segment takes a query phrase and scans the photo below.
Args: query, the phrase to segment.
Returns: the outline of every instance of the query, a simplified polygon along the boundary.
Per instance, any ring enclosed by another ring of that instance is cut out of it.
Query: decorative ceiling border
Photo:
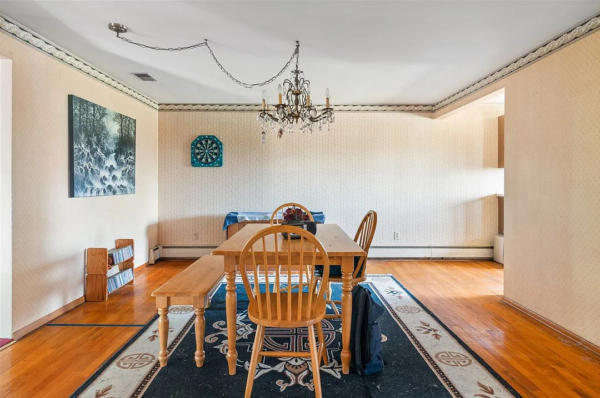
[[[447,98],[434,106],[434,110],[438,110],[452,103],[505,77],[551,53],[600,28],[600,16],[596,16],[555,39],[550,41],[505,67],[488,76],[463,90]]]
[[[159,111],[240,111],[242,112],[247,111],[257,112],[262,109],[262,105],[246,104],[159,104]],[[433,112],[435,108],[431,105],[334,105],[335,112],[400,112]],[[315,105],[318,109],[321,105]]]
[[[93,66],[69,53],[61,49],[27,28],[20,26],[10,21],[4,16],[0,14],[0,30],[32,46],[57,59],[94,78],[149,106],[155,109],[159,109],[157,102],[134,90]]]

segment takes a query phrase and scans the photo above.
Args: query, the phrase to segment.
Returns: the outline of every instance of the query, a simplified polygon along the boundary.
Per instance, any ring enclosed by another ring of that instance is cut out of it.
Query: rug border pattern
[[[136,398],[141,397],[149,385],[159,372],[161,369],[160,363],[157,361],[152,367],[136,389],[130,396],[130,398]],[[194,325],[196,317],[195,313],[175,338],[167,350],[169,355],[177,348],[179,344],[183,339],[189,332]]]
[[[378,288],[371,282],[366,283],[371,287],[392,317],[407,336],[415,348],[421,355],[438,378],[455,398],[464,398],[464,397],[438,365],[416,337],[398,315],[391,305],[381,294]],[[402,286],[396,279],[392,277],[400,286]]]
[[[139,338],[143,335],[158,318],[158,314],[155,314],[149,322],[144,326],[136,333],[112,355],[76,390],[71,394],[70,398],[76,398],[83,394],[96,379],[101,376],[104,371],[128,348]]]

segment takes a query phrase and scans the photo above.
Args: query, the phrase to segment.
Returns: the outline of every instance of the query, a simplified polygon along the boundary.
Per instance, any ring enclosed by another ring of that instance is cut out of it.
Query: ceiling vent
[[[132,73],[136,76],[143,81],[151,81],[149,82],[157,81],[154,77],[147,73]]]

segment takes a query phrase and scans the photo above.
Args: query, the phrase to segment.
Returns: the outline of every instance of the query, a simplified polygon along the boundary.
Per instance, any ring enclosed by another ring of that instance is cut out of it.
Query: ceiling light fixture
[[[300,45],[297,40],[294,52],[288,61],[278,73],[269,79],[258,83],[246,83],[237,79],[219,62],[207,40],[193,45],[182,47],[163,47],[151,46],[124,38],[121,34],[128,32],[128,28],[123,24],[115,23],[110,23],[107,28],[116,33],[116,37],[128,43],[144,48],[159,51],[181,51],[203,47],[207,47],[217,66],[233,81],[242,87],[249,88],[260,86],[265,86],[273,82],[285,72],[295,58],[296,62],[295,69],[291,71],[291,77],[278,86],[278,103],[271,108],[265,91],[263,91],[262,108],[258,115],[257,120],[261,122],[263,144],[266,139],[266,132],[269,127],[277,133],[278,139],[282,137],[284,132],[293,133],[297,124],[302,132],[313,132],[315,127],[321,130],[324,123],[328,126],[335,121],[333,110],[330,105],[330,98],[329,89],[325,91],[326,105],[320,111],[312,104],[310,96],[310,81],[305,79],[303,71],[299,70],[299,51]]]
[[[310,81],[305,79],[304,72],[299,69],[299,42],[296,42],[296,49],[295,53],[296,61],[295,69],[291,71],[291,79],[285,79],[282,85],[278,85],[278,104],[274,105],[274,110],[269,108],[268,98],[265,91],[263,91],[262,105],[262,109],[257,118],[257,120],[261,122],[263,143],[266,139],[266,131],[268,126],[277,131],[277,137],[282,138],[284,131],[292,133],[296,125],[300,125],[300,130],[304,132],[308,131],[312,133],[316,125],[320,131],[325,122],[328,126],[335,121],[333,110],[330,106],[330,94],[327,88],[325,93],[326,103],[324,108],[319,112],[311,102],[310,93]]]

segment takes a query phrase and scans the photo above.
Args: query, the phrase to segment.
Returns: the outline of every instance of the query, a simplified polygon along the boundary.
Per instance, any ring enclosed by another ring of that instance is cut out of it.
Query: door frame
[[[12,60],[0,56],[0,338],[13,338],[12,323],[13,318],[12,309],[12,295],[13,280],[12,257]]]

